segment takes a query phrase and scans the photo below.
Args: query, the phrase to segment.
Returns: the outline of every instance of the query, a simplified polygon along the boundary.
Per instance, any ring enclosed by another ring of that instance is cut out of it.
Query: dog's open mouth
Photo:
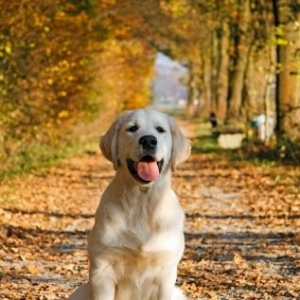
[[[127,165],[129,170],[133,177],[140,181],[144,183],[149,183],[157,180],[159,176],[162,169],[163,164],[164,160],[156,161],[151,155],[147,155],[143,157],[137,162],[136,162],[130,159],[127,159]]]

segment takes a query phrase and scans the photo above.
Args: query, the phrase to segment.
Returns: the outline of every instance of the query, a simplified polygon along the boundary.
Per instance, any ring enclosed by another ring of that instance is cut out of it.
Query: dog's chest
[[[129,245],[139,247],[143,246],[152,236],[157,234],[157,231],[160,226],[158,220],[154,220],[152,213],[141,209],[140,207],[134,207],[128,212],[118,216],[120,221],[117,228],[116,233],[120,239],[118,240],[124,243],[124,246]]]
[[[140,211],[139,208],[132,207],[130,213],[125,214],[120,212],[116,214],[117,221],[114,226],[110,226],[109,236],[112,238],[107,246],[107,252],[105,251],[106,259],[118,270],[116,274],[130,274],[131,279],[138,280],[137,277],[142,282],[147,278],[151,278],[162,272],[162,266],[169,262],[174,260],[173,255],[169,254],[174,252],[174,245],[176,245],[175,237],[170,231],[164,230],[164,226],[150,213],[146,211]],[[177,241],[179,236],[176,236]]]
[[[168,195],[157,195],[150,197],[150,193],[138,194],[138,197],[133,197],[133,195],[124,194],[120,195],[119,200],[114,205],[109,201],[110,197],[106,198],[101,207],[96,222],[96,231],[92,235],[95,242],[108,248],[124,248],[147,252],[165,252],[171,251],[181,238],[182,233],[181,228],[178,224],[183,222],[182,213],[175,204],[169,205],[177,202]]]

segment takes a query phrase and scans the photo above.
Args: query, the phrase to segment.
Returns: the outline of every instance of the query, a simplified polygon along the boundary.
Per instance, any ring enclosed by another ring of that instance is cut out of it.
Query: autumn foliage
[[[295,143],[299,138],[299,38],[299,2],[291,0],[266,1],[262,0],[211,0],[207,1],[175,0],[168,1],[162,0],[104,0],[12,0],[8,2],[1,0],[0,5],[1,16],[0,23],[0,158],[2,169],[7,170],[16,162],[21,168],[44,147],[54,153],[53,147],[61,148],[68,143],[76,126],[108,114],[116,114],[123,110],[146,106],[151,100],[151,79],[154,75],[152,67],[156,52],[161,51],[184,63],[190,72],[186,82],[189,90],[186,115],[207,119],[211,111],[215,111],[219,119],[235,125],[248,123],[254,117],[263,113],[276,119],[275,132],[280,143]]]
[[[94,220],[94,215],[100,196],[114,175],[110,162],[99,156],[98,137],[121,110],[137,108],[149,104],[152,95],[150,87],[156,51],[160,51],[184,63],[190,72],[186,81],[189,91],[186,113],[188,117],[207,118],[212,110],[216,112],[218,119],[249,124],[250,118],[263,112],[278,119],[276,131],[278,139],[273,150],[260,143],[243,145],[242,149],[224,152],[214,146],[218,143],[208,135],[203,136],[197,122],[182,123],[184,131],[190,134],[194,149],[192,157],[174,173],[173,184],[186,214],[186,250],[178,271],[178,283],[190,299],[300,299],[300,172],[299,165],[300,101],[299,40],[300,8],[299,0],[34,0],[0,0],[0,272],[0,299],[63,299],[88,278],[87,237]],[[91,136],[93,140],[87,151],[59,165],[13,177],[7,176],[43,166],[73,145]],[[278,164],[287,158],[290,165]]]
[[[93,26],[86,13],[65,1],[61,0],[47,1],[21,1],[13,1],[1,3],[3,13],[0,21],[1,25],[1,80],[0,84],[1,102],[0,122],[2,145],[1,153],[4,158],[9,160],[11,156],[18,155],[19,150],[25,153],[32,143],[52,143],[56,141],[58,133],[62,133],[61,127],[66,128],[70,120],[74,120],[80,111],[86,104],[84,96],[87,92],[90,79],[88,70],[89,66],[89,58],[86,54],[89,46],[87,35],[90,26]]]
[[[184,256],[179,266],[177,283],[186,293],[189,300],[210,299],[225,299],[229,300],[244,299],[298,299],[300,291],[300,236],[299,232],[300,220],[300,169],[294,167],[260,166],[247,162],[233,162],[214,154],[198,154],[194,152],[189,161],[178,167],[173,178],[173,185],[186,214],[185,231],[185,246]],[[0,250],[0,278],[1,284],[0,299],[26,299],[30,300],[43,299],[66,299],[75,288],[88,280],[88,259],[86,250],[88,234],[94,223],[94,214],[98,204],[99,198],[115,174],[111,163],[101,156],[87,153],[50,170],[36,172],[30,176],[17,177],[0,186],[0,236],[2,243]]]
[[[76,124],[90,120],[99,110],[116,113],[123,109],[144,106],[148,99],[148,83],[151,72],[151,59],[144,60],[145,48],[139,41],[132,41],[128,38],[122,42],[115,41],[120,32],[105,17],[103,11],[92,1],[53,0],[49,1],[27,0],[19,1],[13,0],[8,2],[1,0],[0,7],[1,13],[0,28],[0,158],[4,170],[9,169],[12,164],[20,164],[20,156],[26,165],[35,151],[40,152],[41,147],[53,147],[67,143],[70,131]]]

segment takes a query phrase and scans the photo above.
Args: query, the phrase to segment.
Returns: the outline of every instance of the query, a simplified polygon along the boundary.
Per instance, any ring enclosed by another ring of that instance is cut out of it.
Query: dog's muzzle
[[[127,159],[127,165],[128,169],[133,177],[138,181],[142,183],[150,183],[156,181],[159,177],[163,166],[164,160],[156,161],[155,158],[150,155],[145,155],[147,156],[143,156],[140,160],[136,162],[131,159]]]

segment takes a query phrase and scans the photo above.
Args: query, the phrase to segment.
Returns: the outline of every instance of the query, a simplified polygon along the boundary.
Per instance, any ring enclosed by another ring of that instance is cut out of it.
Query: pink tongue
[[[155,161],[151,162],[144,162],[140,161],[142,162],[138,162],[137,167],[137,173],[140,178],[145,181],[156,181],[159,176],[159,170],[156,162]]]

